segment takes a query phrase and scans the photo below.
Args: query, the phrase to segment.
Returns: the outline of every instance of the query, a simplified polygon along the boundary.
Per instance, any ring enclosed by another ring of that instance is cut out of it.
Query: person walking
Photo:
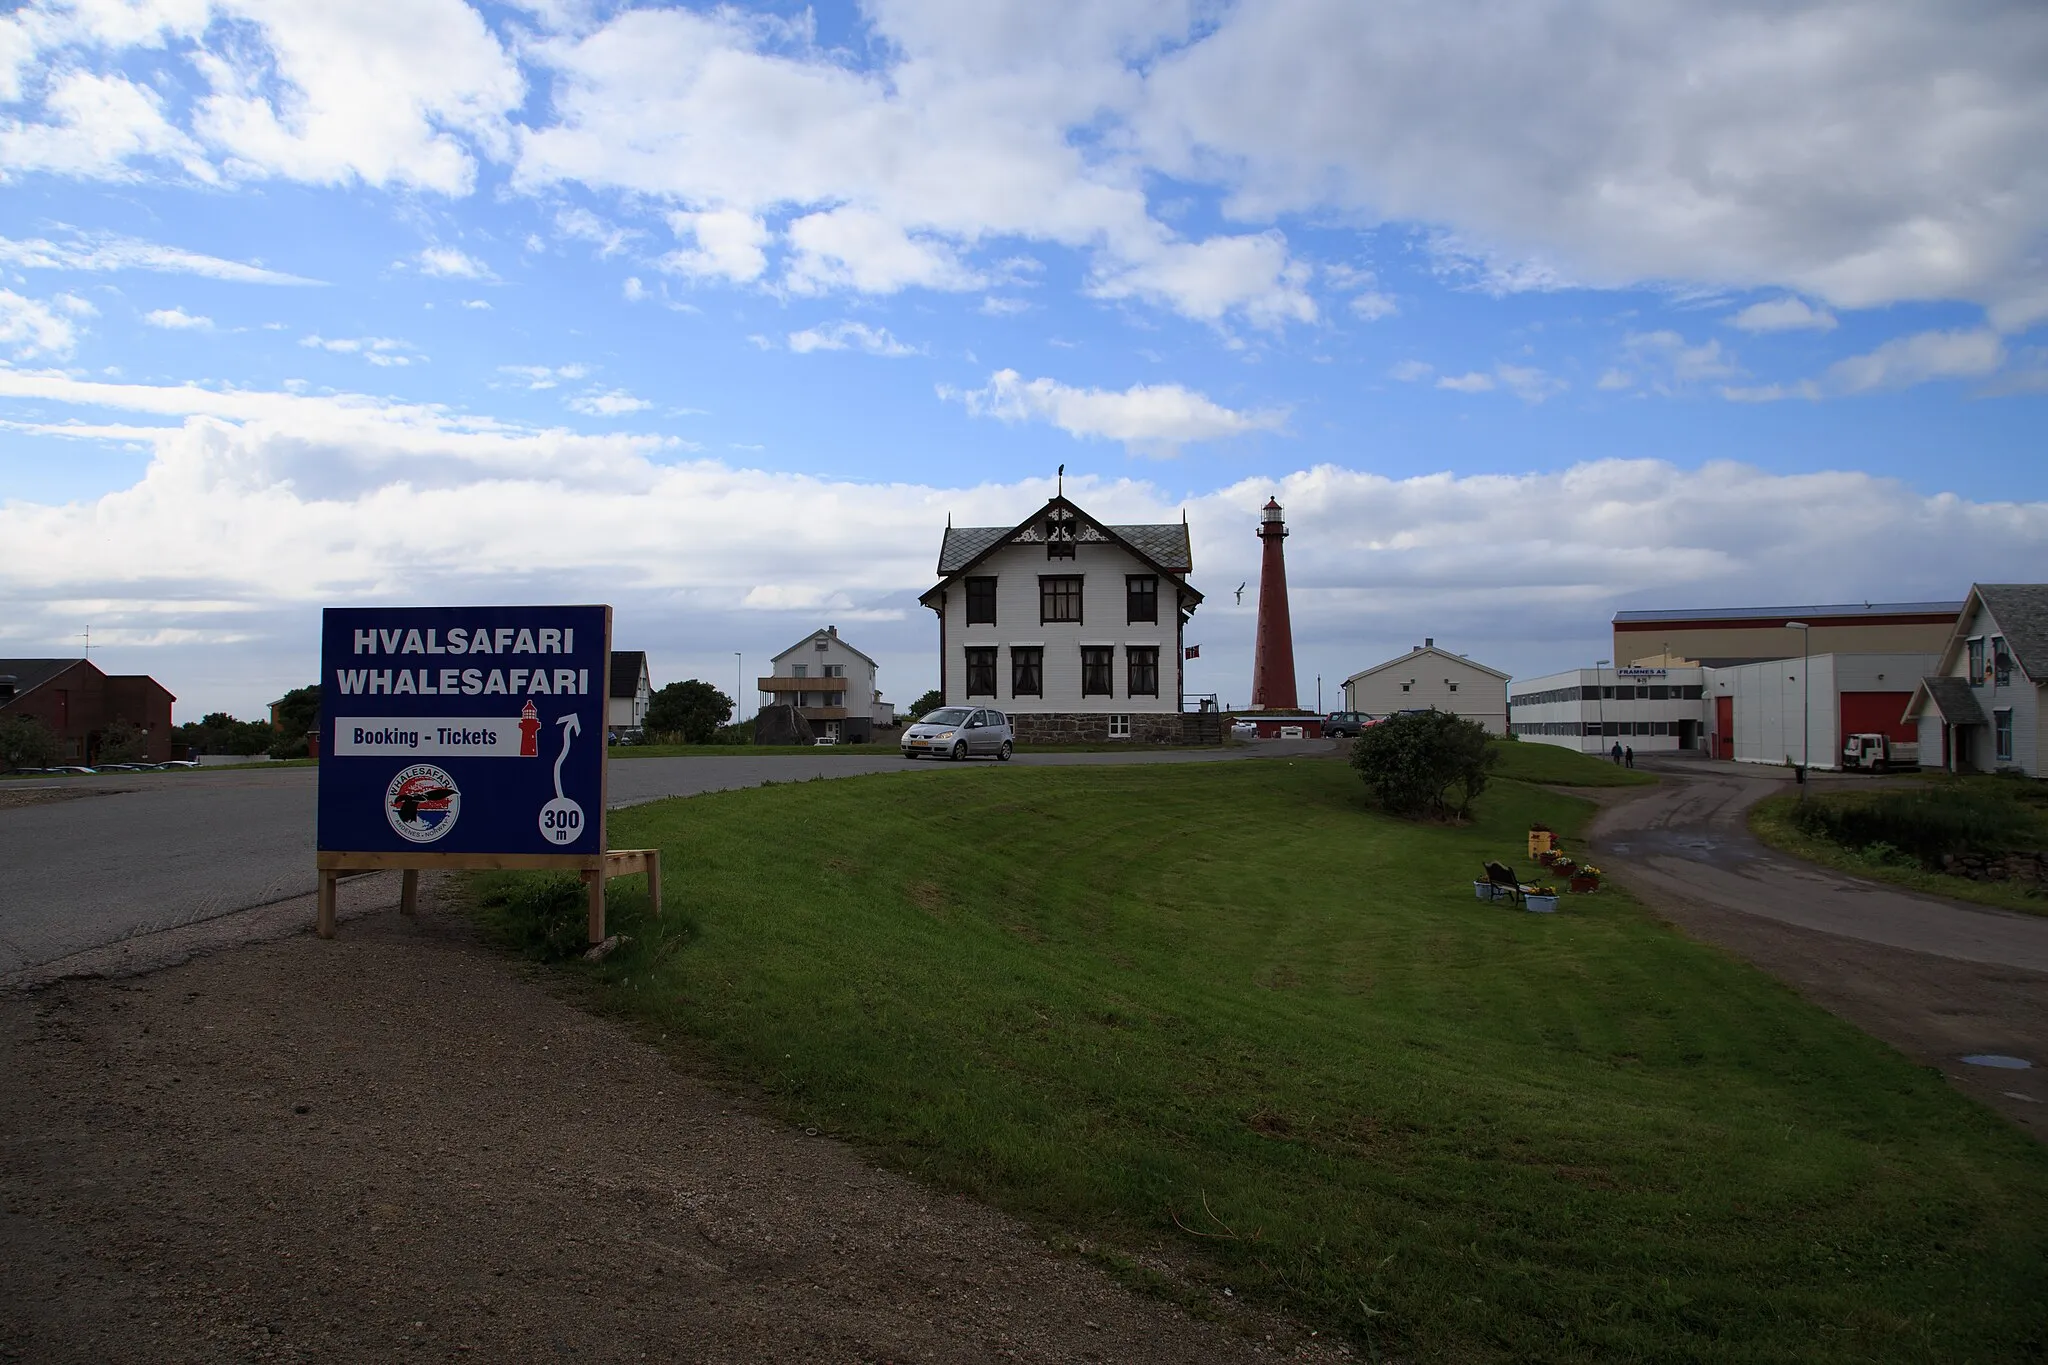
[[[1617,740],[1614,744],[1611,751],[1611,758],[1613,763],[1618,766],[1623,763],[1624,753],[1622,744]]]
[[[1625,766],[1633,770],[1634,764],[1634,756],[1632,746],[1628,746],[1625,751]]]

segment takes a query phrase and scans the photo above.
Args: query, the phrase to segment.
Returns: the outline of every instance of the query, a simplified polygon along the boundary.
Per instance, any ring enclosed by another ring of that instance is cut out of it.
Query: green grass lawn
[[[2028,913],[2048,915],[2048,894],[2010,882],[1982,882],[1932,871],[1911,860],[1869,854],[1802,831],[1790,822],[1799,798],[1795,793],[1769,797],[1752,807],[1748,817],[1750,830],[1764,843],[1794,855],[1862,877],[1898,885],[1904,888]],[[2023,806],[2037,828],[2037,838],[2028,841],[2036,848],[2048,847],[2048,791],[2039,784],[1989,776],[1953,777],[1931,775],[1901,782],[1938,789],[1960,787],[2009,799]],[[1814,793],[1810,799],[1824,803],[1845,804],[1871,800],[1872,791]]]
[[[1612,786],[1645,785],[1656,782],[1656,777],[1649,772],[1621,767],[1608,760],[1558,746],[1523,740],[1495,740],[1492,747],[1498,758],[1493,774],[1498,777],[1555,785],[1580,786]]]
[[[657,925],[631,882],[615,883],[614,924],[636,940],[600,967],[572,959],[562,970],[582,996],[760,1095],[790,1121],[847,1139],[917,1177],[986,1199],[1143,1280],[1137,1254],[1186,1267],[1177,1293],[1249,1295],[1355,1340],[1362,1354],[1406,1359],[1743,1361],[1998,1360],[2037,1357],[2048,1345],[2041,1290],[2048,1272],[2048,1153],[2005,1121],[1744,964],[1679,936],[1615,890],[1568,899],[1560,915],[1532,916],[1474,901],[1469,884],[1483,858],[1519,856],[1532,818],[1574,836],[1591,806],[1520,782],[1496,782],[1469,828],[1398,824],[1367,809],[1361,784],[1342,762],[1051,769],[981,767],[790,784],[635,807],[610,817],[615,845],[662,847],[670,911]],[[479,881],[480,911],[511,942],[532,938],[537,884],[502,874]],[[573,890],[554,925],[570,947],[581,927]]]

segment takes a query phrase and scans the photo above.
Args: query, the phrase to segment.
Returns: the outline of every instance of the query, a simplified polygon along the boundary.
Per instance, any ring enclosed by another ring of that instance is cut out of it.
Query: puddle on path
[[[2032,1063],[2026,1059],[2000,1054],[1973,1054],[1964,1056],[1960,1060],[1967,1065],[2015,1070],[2031,1069]]]

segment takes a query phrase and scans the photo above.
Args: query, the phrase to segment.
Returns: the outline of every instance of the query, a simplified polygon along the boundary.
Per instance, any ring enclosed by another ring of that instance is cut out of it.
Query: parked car
[[[169,760],[162,763],[155,765],[157,769],[165,771],[195,770],[203,766],[195,760]]]
[[[1330,738],[1356,737],[1366,728],[1378,723],[1378,719],[1368,713],[1341,711],[1328,714],[1323,725],[1323,734]]]
[[[640,745],[644,743],[644,739],[642,731],[638,729],[621,729],[611,731],[609,735],[609,743],[614,746],[629,746]]]
[[[1236,739],[1255,739],[1258,735],[1257,725],[1252,722],[1245,720],[1234,721],[1231,727],[1231,736]]]
[[[49,774],[91,775],[98,773],[96,768],[80,765],[60,765],[49,767],[43,771]]]
[[[971,756],[990,756],[1008,762],[1014,749],[1014,731],[1006,715],[990,708],[942,707],[930,713],[906,729],[900,741],[904,757],[913,759],[928,755],[940,755],[956,761]]]

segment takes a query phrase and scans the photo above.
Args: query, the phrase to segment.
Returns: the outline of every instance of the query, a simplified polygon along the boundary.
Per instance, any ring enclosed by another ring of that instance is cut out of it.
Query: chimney
[[[1434,642],[1433,637],[1426,637],[1424,643],[1424,648],[1433,648]]]

